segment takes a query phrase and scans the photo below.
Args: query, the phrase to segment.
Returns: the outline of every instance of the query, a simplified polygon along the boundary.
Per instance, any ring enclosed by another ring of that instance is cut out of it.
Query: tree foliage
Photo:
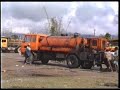
[[[110,40],[111,38],[111,34],[107,33],[106,32],[105,37],[106,39]]]
[[[52,36],[57,36],[61,34],[64,29],[62,27],[62,18],[59,20],[58,20],[55,18],[51,18],[50,33]]]

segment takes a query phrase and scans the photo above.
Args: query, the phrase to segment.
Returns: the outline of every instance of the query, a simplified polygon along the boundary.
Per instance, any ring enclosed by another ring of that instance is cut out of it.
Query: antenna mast
[[[96,30],[94,28],[94,38],[95,36],[95,32]]]

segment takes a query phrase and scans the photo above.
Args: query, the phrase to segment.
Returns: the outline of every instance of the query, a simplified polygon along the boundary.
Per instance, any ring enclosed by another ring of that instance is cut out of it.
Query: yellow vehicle
[[[8,38],[6,37],[1,37],[1,48],[2,52],[3,52],[7,51],[8,43]]]
[[[7,52],[14,51],[16,53],[20,52],[19,51],[22,40],[17,40],[9,38],[10,37],[3,37],[5,36],[1,37],[1,51],[3,52]]]

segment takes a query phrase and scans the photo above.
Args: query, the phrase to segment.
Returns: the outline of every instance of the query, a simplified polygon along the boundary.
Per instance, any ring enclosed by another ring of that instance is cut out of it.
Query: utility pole
[[[95,36],[95,32],[96,30],[94,28],[94,38]]]

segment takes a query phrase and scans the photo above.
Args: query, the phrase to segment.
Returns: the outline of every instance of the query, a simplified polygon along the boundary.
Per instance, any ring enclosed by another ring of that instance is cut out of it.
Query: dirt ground
[[[100,72],[98,67],[95,67],[90,70],[91,69],[80,69],[82,68],[71,69],[67,68],[66,63],[67,62],[63,62],[51,61],[46,65],[41,64],[41,62],[40,61],[36,61],[35,64],[29,65],[28,64],[26,65],[23,64],[24,58],[17,53],[1,53],[1,68],[2,78],[1,80],[2,88],[117,88],[118,86],[118,73],[116,72]]]

